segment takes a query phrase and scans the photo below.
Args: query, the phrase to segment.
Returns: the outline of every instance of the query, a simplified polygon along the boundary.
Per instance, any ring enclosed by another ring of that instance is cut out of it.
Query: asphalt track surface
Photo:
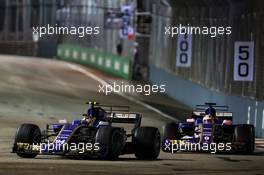
[[[0,174],[34,174],[38,175],[55,174],[115,174],[190,174],[253,174],[257,175],[264,174],[264,152],[258,151],[253,155],[209,154],[211,153],[177,153],[175,154],[161,153],[158,160],[154,161],[142,161],[135,159],[134,155],[121,156],[119,160],[115,161],[87,160],[78,160],[68,159],[58,156],[47,156],[41,155],[34,159],[23,159],[10,153],[14,135],[17,127],[22,123],[28,122],[37,124],[43,128],[46,123],[56,122],[60,119],[65,119],[70,120],[81,117],[87,106],[83,103],[88,100],[94,100],[115,105],[122,105],[126,104],[131,106],[131,111],[141,112],[143,115],[143,125],[154,126],[160,127],[169,120],[153,111],[141,105],[116,94],[112,94],[107,96],[98,92],[98,88],[99,82],[80,72],[70,68],[69,63],[53,60],[8,56],[0,56]],[[105,79],[105,75],[87,68],[88,72]]]

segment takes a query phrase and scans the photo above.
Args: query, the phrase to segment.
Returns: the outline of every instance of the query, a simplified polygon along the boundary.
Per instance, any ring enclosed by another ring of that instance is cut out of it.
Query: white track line
[[[174,121],[178,121],[178,120],[169,115],[168,115],[164,113],[158,109],[139,100],[131,96],[128,96],[128,95],[121,92],[118,92],[117,94],[131,101],[143,106],[144,107],[155,112],[160,115],[166,118]],[[71,69],[75,71],[79,72],[85,75],[102,84],[103,85],[110,85],[110,84],[101,78],[88,71],[88,70],[76,65],[69,63],[67,63],[67,66]]]

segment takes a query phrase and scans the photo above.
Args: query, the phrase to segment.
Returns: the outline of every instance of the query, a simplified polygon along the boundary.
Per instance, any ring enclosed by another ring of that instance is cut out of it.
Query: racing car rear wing
[[[129,112],[130,111],[130,107],[128,106],[118,106],[104,105],[100,105],[102,104],[98,105],[98,107],[100,107],[104,109],[107,113],[120,112]]]
[[[216,112],[216,117],[219,118],[220,118],[224,120],[225,119],[232,120],[233,114],[232,112]],[[202,117],[206,115],[205,112],[201,111],[194,111],[193,114],[199,117],[199,116]]]
[[[133,113],[126,112],[122,113],[111,113],[111,115],[107,118],[113,123],[129,123],[134,124],[135,128],[139,127],[141,123],[141,121],[142,115],[138,113]]]
[[[132,113],[128,111],[130,110],[129,106],[121,106],[103,105],[96,102],[91,101],[86,103],[91,105],[91,108],[98,107],[102,109],[103,111],[107,113],[107,117],[105,118],[109,119],[110,122],[115,123],[129,123],[134,124],[134,129],[140,126],[141,125],[141,121],[142,115],[138,113]]]
[[[206,103],[203,105],[196,105],[196,110],[199,111],[205,111],[208,107],[212,107],[215,108],[216,111],[228,111],[228,106],[215,105],[217,104],[215,103]]]

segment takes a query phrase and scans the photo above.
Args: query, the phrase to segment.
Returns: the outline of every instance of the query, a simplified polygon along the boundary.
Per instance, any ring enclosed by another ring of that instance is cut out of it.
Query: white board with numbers
[[[191,67],[192,57],[192,35],[190,34],[178,34],[177,45],[177,50],[176,63],[176,67]]]
[[[235,41],[234,56],[234,80],[237,81],[253,81],[254,69],[254,42],[250,41],[237,41],[236,43]]]

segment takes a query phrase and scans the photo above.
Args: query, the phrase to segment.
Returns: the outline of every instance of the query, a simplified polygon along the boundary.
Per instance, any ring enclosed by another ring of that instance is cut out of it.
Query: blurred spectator
[[[138,50],[137,46],[138,48],[138,43],[135,43],[134,54],[133,68],[132,79],[135,80],[142,80],[141,66],[140,63]]]
[[[123,43],[119,42],[116,47],[117,53],[120,57],[122,54],[123,49],[122,44]]]

